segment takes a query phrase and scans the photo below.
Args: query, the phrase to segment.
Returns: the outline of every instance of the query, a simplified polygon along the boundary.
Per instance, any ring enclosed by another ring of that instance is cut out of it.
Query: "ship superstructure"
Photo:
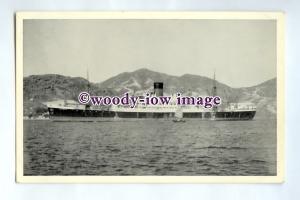
[[[74,101],[64,101],[59,103],[55,102],[50,102],[46,104],[48,108],[50,118],[57,120],[71,120],[94,121],[106,119],[137,118],[166,118],[164,119],[172,118],[172,119],[176,118],[176,113],[180,107],[182,114],[182,118],[196,118],[200,120],[249,120],[253,119],[256,113],[256,107],[251,103],[229,103],[225,106],[217,107],[215,106],[210,109],[206,109],[202,107],[186,105],[186,106],[177,105],[173,97],[169,105],[147,105],[144,103],[138,103],[135,108],[131,108],[128,106],[104,106],[82,105]],[[163,82],[153,82],[153,91],[150,95],[163,96],[164,92],[164,86]],[[214,80],[212,89],[212,93],[215,97],[217,94],[217,88],[214,74]]]

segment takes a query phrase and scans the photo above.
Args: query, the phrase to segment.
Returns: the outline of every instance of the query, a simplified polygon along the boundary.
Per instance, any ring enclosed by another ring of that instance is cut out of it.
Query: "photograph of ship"
[[[277,77],[276,20],[192,19],[24,19],[23,25],[23,176],[277,176]],[[152,96],[175,96],[179,93],[188,97],[207,96],[218,96],[222,98],[221,105],[208,109],[198,106],[180,106],[172,102],[168,105],[147,105],[140,103],[134,108],[119,105],[97,106],[90,104],[83,105],[78,102],[78,96],[83,90],[98,96],[120,96],[126,93],[143,98],[147,92]]]

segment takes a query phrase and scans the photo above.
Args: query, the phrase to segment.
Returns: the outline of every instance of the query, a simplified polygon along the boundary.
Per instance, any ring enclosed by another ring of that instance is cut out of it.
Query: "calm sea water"
[[[24,120],[24,175],[31,175],[189,175],[218,175],[223,176],[234,175],[276,175],[276,120],[232,121],[200,121],[196,119],[188,120],[184,123],[175,123],[169,120],[153,119],[119,122],[53,122],[49,120]]]

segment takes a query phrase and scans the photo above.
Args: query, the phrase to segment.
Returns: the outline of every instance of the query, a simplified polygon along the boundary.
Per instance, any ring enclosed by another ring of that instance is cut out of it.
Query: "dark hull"
[[[93,117],[100,120],[108,118],[174,118],[175,113],[171,112],[156,113],[150,112],[118,112],[106,110],[82,110],[70,109],[48,108],[49,112],[50,118],[57,119],[64,119],[62,118],[71,119],[82,119],[82,121],[87,121],[89,120],[94,121]],[[224,112],[218,111],[216,112],[195,112],[183,113],[183,118],[197,118],[205,120],[251,120],[254,118],[256,111],[244,111]]]

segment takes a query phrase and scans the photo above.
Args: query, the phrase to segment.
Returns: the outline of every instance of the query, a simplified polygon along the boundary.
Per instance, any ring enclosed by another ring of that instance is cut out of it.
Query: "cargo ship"
[[[256,107],[251,103],[227,103],[226,106],[215,107],[208,109],[199,106],[179,106],[174,102],[172,102],[168,105],[158,105],[152,106],[139,103],[135,108],[131,108],[128,106],[104,106],[82,105],[75,101],[69,100],[62,100],[64,101],[50,102],[46,103],[48,110],[50,119],[60,121],[103,121],[107,120],[112,121],[119,120],[124,118],[129,119],[140,119],[153,118],[176,119],[176,111],[180,108],[182,118],[196,118],[200,120],[252,120],[256,113]],[[163,96],[164,85],[163,82],[153,82],[153,90],[150,95]],[[214,81],[212,89],[212,96],[217,96],[217,90],[215,76],[214,77]]]

